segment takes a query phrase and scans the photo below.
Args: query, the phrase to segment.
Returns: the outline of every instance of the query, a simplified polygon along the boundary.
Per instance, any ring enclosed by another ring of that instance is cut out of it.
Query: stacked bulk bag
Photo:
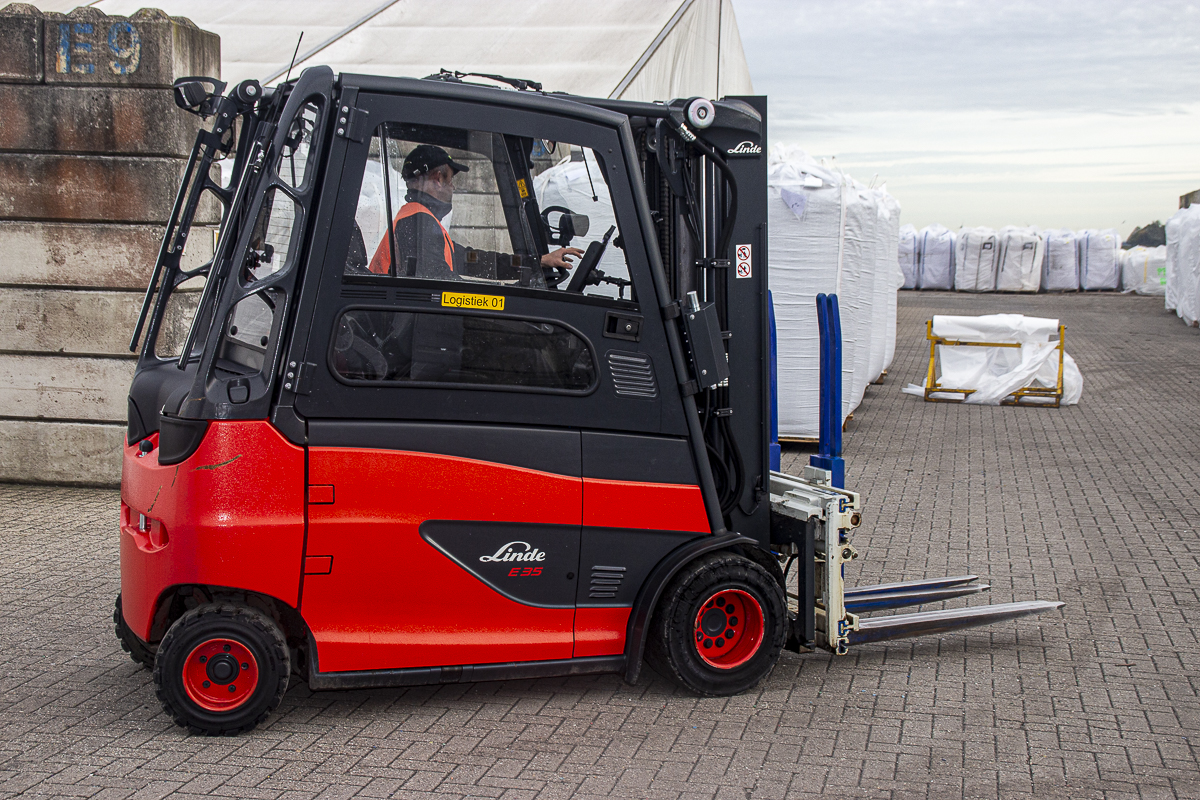
[[[872,189],[816,163],[799,149],[777,145],[771,149],[768,165],[768,224],[771,261],[769,276],[776,321],[779,436],[784,439],[816,439],[819,426],[819,343],[815,299],[818,292],[838,294],[842,335],[842,422],[860,404],[866,388],[889,364],[895,349],[896,293],[902,281],[899,263],[899,204],[882,189]]]
[[[901,207],[898,201],[884,189],[879,192],[881,202],[888,214],[888,229],[883,240],[883,248],[887,258],[882,268],[890,278],[886,294],[887,320],[885,326],[886,337],[883,370],[888,370],[894,358],[896,345],[898,308],[898,289],[905,283],[905,276],[900,267],[900,245],[901,229],[899,223]],[[908,225],[913,232],[913,239],[915,243],[915,229]]]
[[[824,169],[798,149],[776,146],[771,149],[768,167],[768,225],[771,260],[769,278],[777,329],[777,402],[779,435],[784,438],[817,438],[819,431],[819,339],[815,299],[818,293],[837,293],[842,251],[843,207],[841,177]],[[843,367],[850,360],[844,345]]]
[[[1136,246],[1128,250],[1122,250],[1120,254],[1121,276],[1121,290],[1127,293],[1131,292],[1141,295],[1164,295],[1166,288],[1166,246],[1151,247]]]
[[[1176,314],[1189,325],[1195,324],[1200,317],[1200,205],[1178,210],[1167,223],[1168,272],[1167,299],[1168,309],[1173,299]]]
[[[1116,230],[1089,230],[1079,231],[1077,235],[1080,287],[1084,290],[1114,290],[1118,288],[1120,279],[1119,255],[1122,239]]]
[[[838,292],[843,343],[843,415],[847,416],[861,403],[867,385],[879,376],[871,373],[874,349],[879,348],[877,364],[882,364],[882,343],[876,343],[872,334],[877,330],[873,324],[875,296],[874,283],[876,269],[875,256],[878,219],[877,205],[871,191],[844,178],[844,210],[843,249]]]
[[[1177,267],[1179,243],[1179,214],[1177,213],[1165,224],[1166,250],[1166,283],[1164,292],[1165,308],[1169,311],[1177,311],[1178,297],[1178,271]]]
[[[899,267],[902,273],[902,289],[913,289],[918,288],[920,257],[917,228],[910,224],[906,224],[899,229],[898,254]]]
[[[940,224],[932,224],[922,229],[919,235],[920,253],[920,271],[919,288],[924,289],[950,290],[954,288],[955,260],[955,234]]]
[[[1022,228],[1008,225],[999,232],[999,239],[995,290],[999,291],[1012,292],[1036,292],[1040,287],[1044,254],[1044,240],[1036,228]]]
[[[1071,291],[1078,290],[1080,286],[1079,279],[1077,242],[1075,233],[1067,229],[1045,231],[1045,258],[1041,286],[1044,291]]]
[[[998,236],[993,229],[985,227],[962,228],[956,238],[956,264],[954,287],[956,291],[990,292],[995,290],[998,247]]]

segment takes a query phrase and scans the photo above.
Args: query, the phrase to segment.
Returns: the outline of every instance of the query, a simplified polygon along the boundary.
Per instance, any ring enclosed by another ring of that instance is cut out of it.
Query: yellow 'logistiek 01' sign
[[[504,296],[449,292],[442,292],[441,297],[441,306],[446,307],[499,311],[504,309]]]

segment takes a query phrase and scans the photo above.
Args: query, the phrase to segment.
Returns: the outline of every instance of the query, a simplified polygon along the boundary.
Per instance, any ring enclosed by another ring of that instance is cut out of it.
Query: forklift
[[[723,697],[750,689],[771,672],[783,649],[845,652],[854,644],[956,629],[1058,608],[1062,603],[1036,601],[865,618],[862,613],[931,603],[983,590],[972,576],[847,589],[842,581],[863,504],[825,460],[793,477],[771,469],[765,96],[635,102],[548,93],[533,81],[447,72],[419,80],[345,74],[315,66],[276,87],[189,77],[174,84],[175,103],[205,120],[191,153],[129,349],[140,354],[129,394],[121,495],[121,590],[114,615],[117,636],[133,659],[151,669],[162,708],[181,726],[210,736],[250,731],[278,706],[293,674],[318,691],[612,673],[636,683],[644,662],[691,693]],[[192,241],[214,233],[196,221],[220,208],[212,261],[186,270],[182,256]]]

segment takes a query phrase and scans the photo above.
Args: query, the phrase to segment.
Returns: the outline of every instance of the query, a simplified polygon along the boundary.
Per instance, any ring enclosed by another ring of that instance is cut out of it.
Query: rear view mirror
[[[568,246],[573,238],[577,236],[586,236],[590,227],[590,220],[587,215],[574,213],[570,209],[560,206],[550,206],[542,211],[541,216],[546,233],[547,241],[562,247]],[[551,214],[558,214],[557,219],[552,219]]]
[[[569,224],[575,236],[586,236],[590,227],[590,219],[586,214],[565,214],[560,222],[560,228]]]

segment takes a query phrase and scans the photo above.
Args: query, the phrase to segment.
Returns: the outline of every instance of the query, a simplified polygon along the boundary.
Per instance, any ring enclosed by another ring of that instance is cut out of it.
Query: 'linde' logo
[[[733,148],[726,149],[727,155],[761,155],[762,151],[761,146],[757,145],[750,141],[746,140],[741,142]]]
[[[487,563],[499,562],[530,561],[540,562],[545,560],[547,554],[523,541],[514,541],[504,545],[491,556],[480,556],[479,561]],[[522,550],[516,548],[525,548]]]

